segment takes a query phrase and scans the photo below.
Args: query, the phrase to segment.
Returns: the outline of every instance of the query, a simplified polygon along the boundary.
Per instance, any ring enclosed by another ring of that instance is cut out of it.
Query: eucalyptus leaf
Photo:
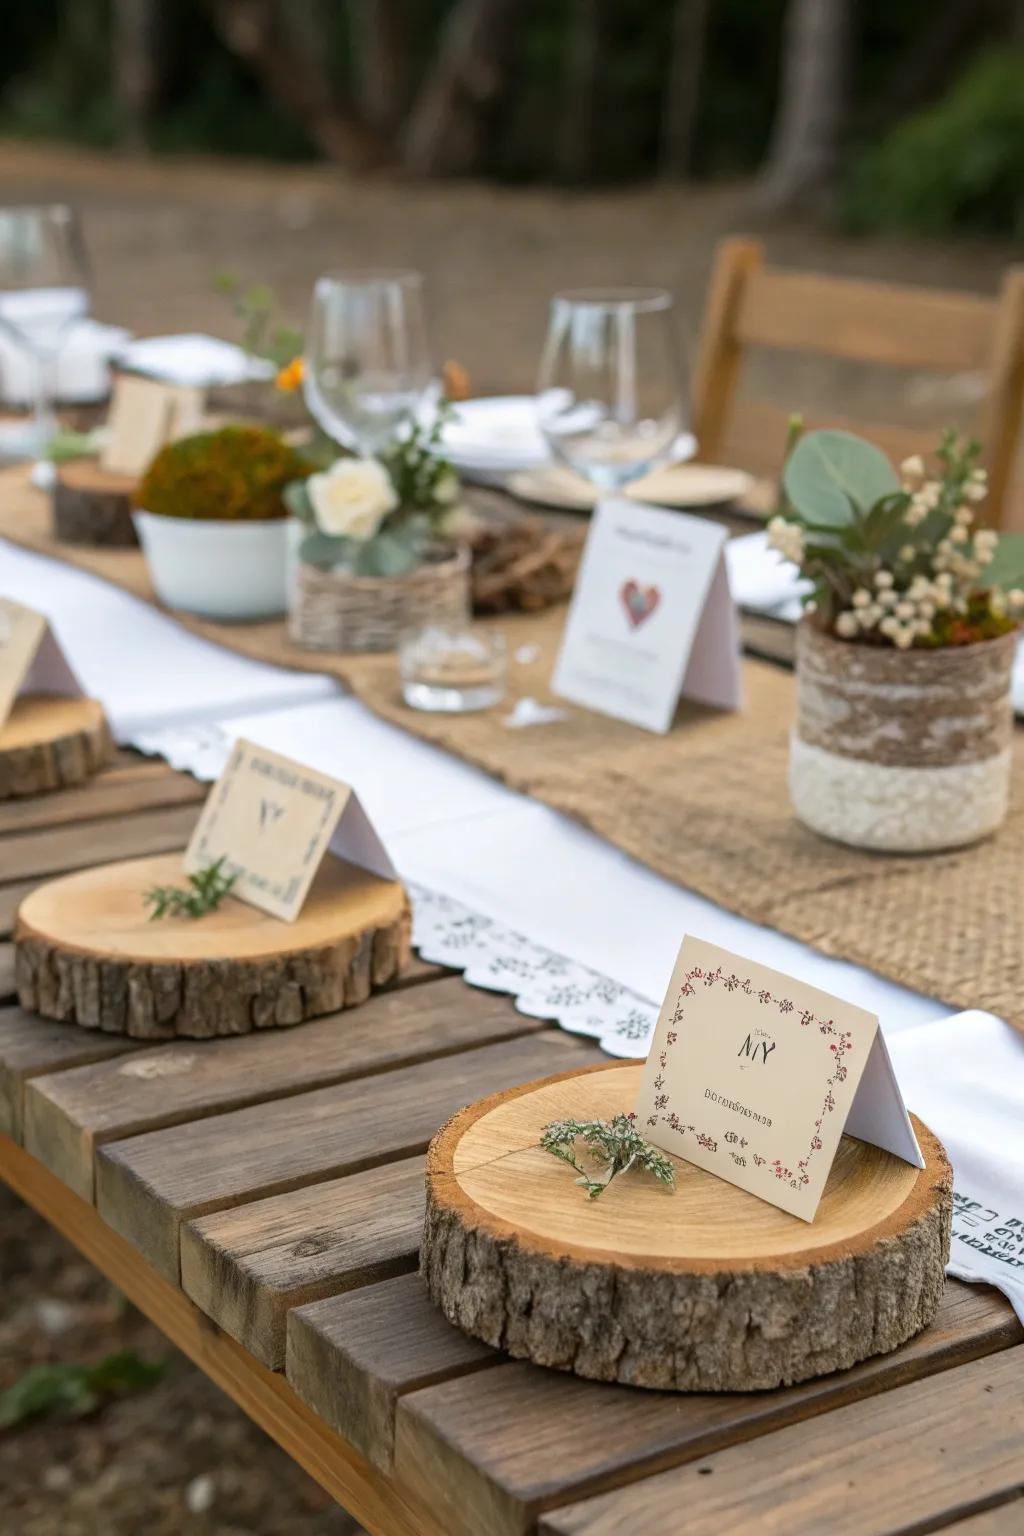
[[[299,548],[300,559],[307,564],[327,569],[339,564],[348,564],[351,541],[341,538],[327,535],[316,529],[304,537]]]
[[[1007,590],[1018,587],[1024,588],[1024,533],[1004,533],[1000,535],[993,560],[982,572],[981,582],[986,586]]]
[[[356,574],[383,577],[397,577],[408,573],[418,565],[418,553],[412,541],[404,540],[394,533],[380,533],[360,547],[354,563]]]
[[[852,434],[830,429],[809,433],[797,443],[785,465],[783,481],[787,497],[800,516],[818,526],[841,526],[851,524],[857,512],[865,513],[881,499],[899,491],[899,481],[887,457],[873,445]]]
[[[304,523],[313,523],[314,515],[305,480],[293,480],[283,487],[282,498],[290,513]]]

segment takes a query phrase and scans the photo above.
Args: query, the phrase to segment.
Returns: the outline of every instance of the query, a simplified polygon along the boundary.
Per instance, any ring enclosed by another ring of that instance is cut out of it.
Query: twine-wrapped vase
[[[395,650],[403,632],[432,624],[458,626],[469,620],[469,550],[461,547],[431,550],[418,567],[399,577],[358,576],[342,566],[326,570],[299,561],[289,587],[289,637],[304,649],[335,652],[381,652]]]
[[[836,640],[804,620],[797,633],[797,716],[791,739],[789,786],[796,815],[816,832],[853,846],[893,852],[924,852],[966,845],[996,830],[1005,818],[1008,802],[1013,716],[1010,686],[1016,633],[962,647],[905,651]]]

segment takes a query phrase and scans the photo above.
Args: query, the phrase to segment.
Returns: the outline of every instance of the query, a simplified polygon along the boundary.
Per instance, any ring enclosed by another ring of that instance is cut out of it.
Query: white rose
[[[340,459],[327,471],[310,476],[305,483],[318,527],[326,534],[365,542],[375,535],[384,517],[398,506],[398,498],[386,468],[376,459]]]

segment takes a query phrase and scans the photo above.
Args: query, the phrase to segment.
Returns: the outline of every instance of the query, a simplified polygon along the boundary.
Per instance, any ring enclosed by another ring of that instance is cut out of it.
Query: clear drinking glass
[[[675,442],[686,425],[686,400],[682,362],[674,327],[671,294],[661,289],[626,289],[569,291],[554,296],[538,381],[537,408],[540,427],[555,458],[603,490],[616,490],[670,459]]]
[[[0,208],[0,328],[33,359],[37,373],[32,424],[4,429],[0,434],[0,453],[6,456],[35,457],[43,451],[54,433],[55,362],[70,327],[89,312],[88,270],[79,222],[73,210],[63,204],[45,206]]]
[[[329,436],[364,455],[375,455],[388,445],[420,405],[431,379],[423,304],[422,277],[418,272],[370,270],[324,274],[315,284],[307,336],[304,381],[305,399],[315,419]]]

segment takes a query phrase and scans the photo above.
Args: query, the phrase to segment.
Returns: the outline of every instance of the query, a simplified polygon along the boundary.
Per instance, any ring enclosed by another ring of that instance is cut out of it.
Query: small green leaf
[[[294,480],[285,485],[282,490],[282,499],[291,514],[304,523],[312,523],[314,515],[305,480]]]
[[[299,548],[299,556],[304,563],[324,569],[329,569],[336,565],[347,563],[352,541],[346,539],[325,534],[318,529],[314,529],[303,538]]]
[[[418,562],[417,552],[413,544],[392,533],[379,533],[359,548],[353,567],[357,574],[382,577],[396,577],[406,574],[414,568]]]
[[[1024,533],[1002,533],[992,561],[982,572],[981,582],[986,586],[1007,589],[1018,587],[1024,588]]]
[[[801,517],[818,526],[844,526],[855,517],[854,508],[865,514],[880,499],[900,490],[899,481],[887,457],[873,445],[849,433],[828,430],[809,433],[796,444],[784,467],[783,482],[787,497]]]

